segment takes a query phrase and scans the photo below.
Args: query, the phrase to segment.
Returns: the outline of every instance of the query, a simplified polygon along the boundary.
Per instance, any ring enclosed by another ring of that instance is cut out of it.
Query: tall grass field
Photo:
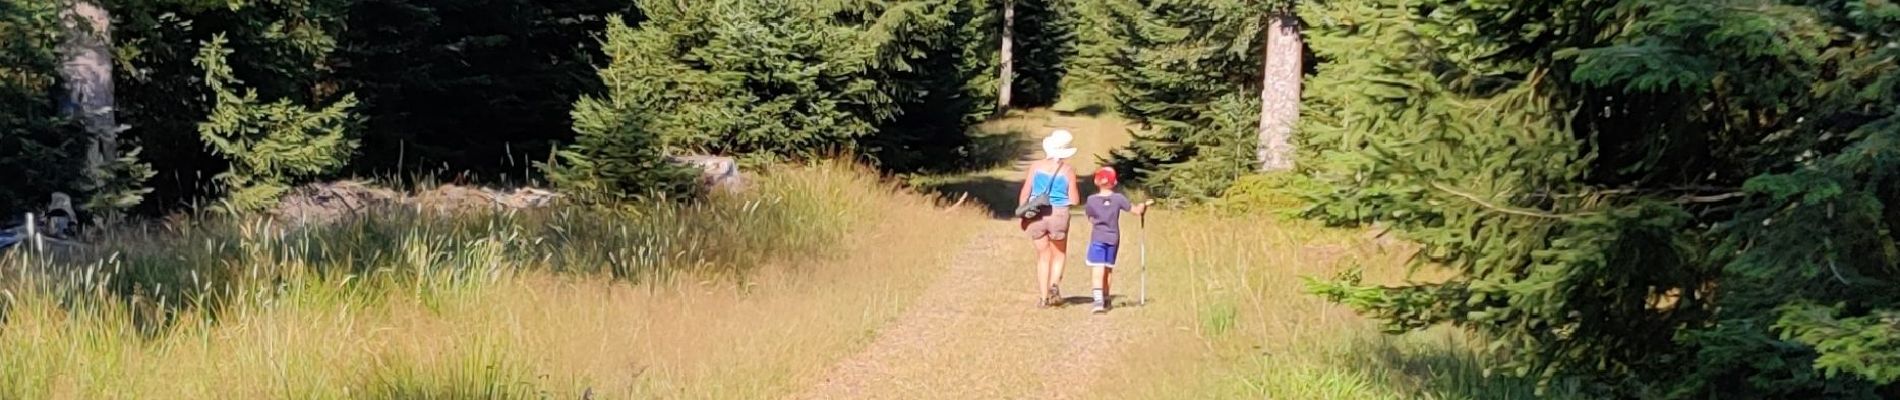
[[[1203,208],[1180,212],[1158,211],[1148,219],[1149,303],[1124,314],[1142,329],[1156,330],[1153,341],[1121,347],[1115,363],[1105,366],[1107,378],[1091,398],[1193,399],[1479,399],[1578,398],[1573,387],[1553,387],[1539,395],[1535,382],[1486,373],[1485,366],[1497,364],[1482,351],[1487,342],[1472,334],[1449,328],[1399,336],[1383,335],[1375,323],[1307,292],[1304,278],[1327,278],[1343,273],[1362,273],[1366,282],[1396,284],[1404,281],[1438,279],[1430,268],[1411,269],[1407,262],[1414,249],[1402,241],[1379,238],[1376,232],[1330,228],[1304,221],[1278,218],[1270,213],[1240,213]],[[1120,295],[1132,303],[1138,295],[1137,238],[1140,230],[1124,220],[1124,267],[1117,274]]]
[[[520,398],[639,397],[754,398],[783,392],[851,350],[906,306],[904,294],[930,281],[929,268],[886,268],[942,257],[929,252],[856,252],[871,245],[926,249],[930,237],[897,227],[923,223],[960,236],[978,216],[977,210],[940,210],[936,201],[896,191],[867,171],[835,164],[774,171],[749,192],[691,204],[652,204],[614,208],[572,208],[475,215],[434,215],[396,208],[330,226],[287,227],[269,220],[207,216],[112,232],[95,246],[61,253],[10,252],[0,263],[0,398]]]

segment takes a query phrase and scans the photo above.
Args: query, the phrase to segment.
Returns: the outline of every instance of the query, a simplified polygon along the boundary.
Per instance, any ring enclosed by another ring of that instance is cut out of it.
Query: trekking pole
[[[1139,218],[1140,229],[1139,246],[1139,256],[1141,265],[1140,272],[1140,290],[1139,305],[1146,306],[1147,263],[1146,258],[1146,239],[1145,216],[1147,210],[1144,209]]]

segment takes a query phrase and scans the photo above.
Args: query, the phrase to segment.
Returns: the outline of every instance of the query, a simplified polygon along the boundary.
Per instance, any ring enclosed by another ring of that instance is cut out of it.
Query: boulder
[[[419,208],[443,212],[500,211],[512,209],[527,209],[552,206],[561,195],[550,191],[532,188],[522,188],[508,191],[452,185],[444,185],[435,189],[419,193],[404,203]]]
[[[339,181],[324,183],[314,183],[298,187],[282,197],[271,213],[280,220],[295,224],[314,222],[325,223],[371,211],[375,209],[401,204],[402,196],[395,191],[371,186],[358,181]]]
[[[710,191],[737,191],[744,187],[744,178],[741,174],[736,159],[729,157],[706,155],[671,156],[670,161],[694,168],[700,171],[699,181],[702,186]]]

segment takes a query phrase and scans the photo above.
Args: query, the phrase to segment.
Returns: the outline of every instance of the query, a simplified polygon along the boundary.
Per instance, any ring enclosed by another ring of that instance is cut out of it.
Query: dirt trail
[[[1125,339],[1114,327],[1115,315],[1090,315],[1085,304],[1043,310],[1033,307],[1031,256],[1026,243],[1017,237],[1012,225],[1000,223],[965,242],[955,259],[945,261],[951,271],[924,292],[912,309],[888,327],[863,351],[836,365],[814,389],[793,398],[816,399],[851,398],[917,399],[922,398],[1072,398],[1084,392],[1110,347]],[[1071,288],[1087,277],[1072,269],[1065,278]],[[1064,293],[1074,302],[1086,301],[1075,293]]]
[[[1102,316],[1088,313],[1088,270],[1080,266],[1081,245],[1070,243],[1071,255],[1062,284],[1069,306],[1043,309],[1034,307],[1033,252],[1013,221],[998,221],[973,237],[945,244],[962,246],[954,258],[942,263],[950,271],[922,293],[910,310],[882,330],[864,350],[833,366],[814,386],[794,399],[1013,399],[1022,398],[1055,399],[1077,398],[1087,392],[1102,364],[1114,356],[1110,350],[1130,340],[1130,333],[1117,327],[1118,314],[1136,311],[1122,308]],[[1086,220],[1077,214],[1073,221],[1072,236],[1086,237]],[[1013,173],[997,175],[1020,176],[1020,164]]]

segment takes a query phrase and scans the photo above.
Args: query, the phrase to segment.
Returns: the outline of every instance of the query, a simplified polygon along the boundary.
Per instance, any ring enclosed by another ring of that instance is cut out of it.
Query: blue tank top
[[[1037,171],[1034,175],[1031,190],[1031,196],[1039,196],[1047,193],[1052,207],[1067,207],[1073,204],[1070,193],[1068,193],[1069,185],[1065,178],[1043,171]],[[1053,190],[1050,185],[1054,185]]]

